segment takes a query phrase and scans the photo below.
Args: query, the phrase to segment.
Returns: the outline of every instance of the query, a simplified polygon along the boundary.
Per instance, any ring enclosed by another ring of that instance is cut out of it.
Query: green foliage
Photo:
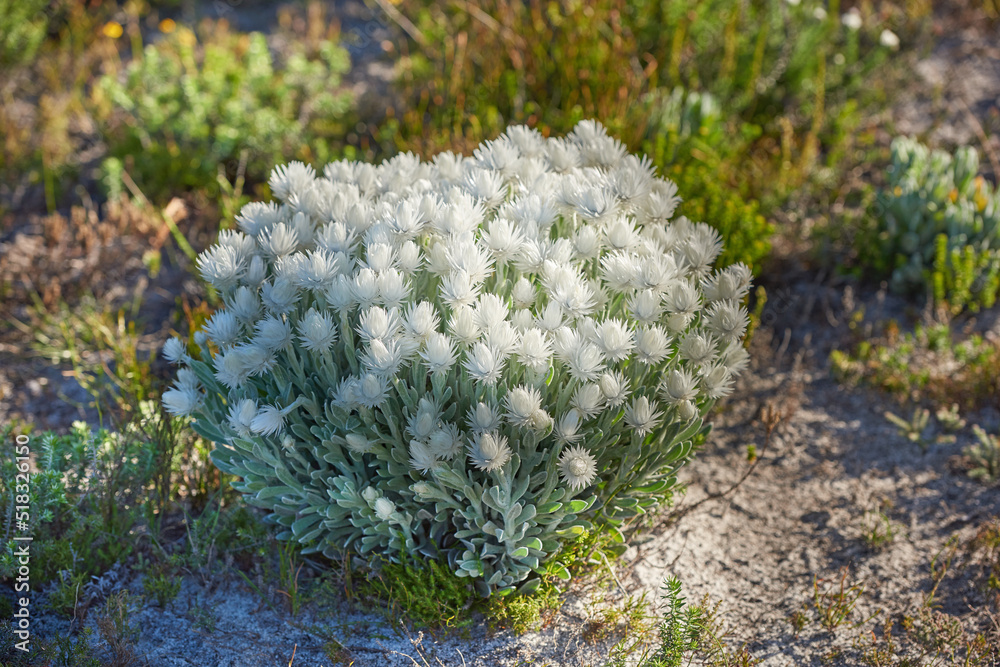
[[[517,594],[491,600],[486,610],[487,617],[498,626],[506,628],[515,634],[522,634],[538,628],[543,622],[545,614],[556,610],[562,605],[559,588],[549,582],[543,582],[535,591],[525,594]]]
[[[145,48],[140,56],[130,62],[121,76],[106,75],[96,89],[97,118],[109,147],[104,179],[119,191],[113,177],[124,168],[145,194],[158,201],[184,189],[202,189],[217,195],[220,169],[230,178],[236,178],[240,163],[244,162],[246,178],[256,184],[264,180],[272,163],[295,158],[324,163],[340,152],[344,118],[351,105],[351,97],[341,89],[341,76],[349,67],[347,52],[332,41],[321,40],[311,45],[296,41],[282,63],[275,63],[263,34],[230,34],[221,23],[206,26],[206,38],[200,45],[193,32],[185,28]]]
[[[965,455],[970,459],[972,466],[968,473],[970,477],[976,478],[988,483],[993,483],[1000,479],[1000,440],[997,436],[989,434],[976,424],[972,429],[978,441],[964,450]]]
[[[736,262],[744,262],[759,274],[762,261],[769,255],[773,226],[760,213],[759,203],[740,196],[739,177],[728,173],[725,161],[733,152],[733,139],[724,124],[718,101],[709,93],[686,93],[682,88],[676,88],[668,94],[657,91],[647,96],[650,118],[650,138],[643,141],[642,149],[664,174],[675,182],[685,197],[677,212],[692,220],[709,222],[726,240],[726,248],[717,261],[721,267]]]
[[[962,338],[956,335],[948,324],[918,325],[913,332],[900,336],[894,325],[890,325],[884,337],[859,342],[851,351],[834,350],[830,358],[834,377],[849,384],[863,382],[887,392],[904,401],[929,402],[940,407],[957,403],[967,409],[986,405],[997,397],[1000,362],[1000,349],[996,342],[975,334]]]
[[[133,611],[134,601],[126,589],[109,595],[102,610],[97,614],[96,623],[100,635],[106,646],[107,662],[111,667],[138,667],[142,662],[136,653],[134,644],[140,633],[140,628],[131,622],[130,617]]]
[[[166,608],[176,597],[180,590],[181,580],[176,571],[166,563],[159,563],[150,566],[144,574],[143,583],[143,588],[145,595],[153,600],[162,608]]]
[[[682,595],[682,586],[679,579],[673,577],[665,580],[661,587],[663,609],[661,613],[655,650],[650,650],[649,643],[640,636],[645,634],[641,623],[632,628],[634,633],[640,635],[639,640],[630,642],[628,636],[613,647],[607,667],[624,667],[628,665],[638,665],[642,667],[677,667],[690,664],[701,664],[716,667],[748,667],[760,663],[744,646],[734,649],[727,647],[723,640],[726,632],[722,622],[718,615],[719,604],[710,605],[707,595],[697,603],[689,604]],[[626,604],[627,611],[631,606]]]
[[[1000,286],[1000,193],[978,174],[979,162],[977,151],[969,146],[959,148],[953,155],[931,149],[911,138],[897,137],[892,144],[892,160],[886,184],[873,207],[872,228],[858,236],[857,243],[861,263],[875,275],[891,277],[891,287],[901,292],[924,292],[938,304],[953,313],[993,306]]]
[[[869,510],[864,513],[862,520],[862,537],[866,545],[873,551],[879,551],[885,548],[894,541],[898,528],[886,513],[880,510]]]
[[[0,66],[6,67],[30,61],[34,56],[46,35],[50,17],[50,7],[53,3],[48,0],[0,0]]]
[[[649,660],[644,663],[644,667],[680,667],[685,653],[692,652],[700,646],[704,624],[705,608],[698,606],[688,606],[681,592],[682,584],[678,578],[674,577],[665,580],[661,589],[665,608],[660,628],[660,648]]]
[[[433,560],[414,561],[405,555],[399,562],[382,561],[359,586],[360,592],[373,596],[387,603],[389,615],[397,618],[405,614],[405,619],[419,627],[436,628],[465,626],[471,622],[469,609],[476,598],[475,590],[471,585],[469,579],[456,576],[450,568]]]
[[[0,663],[6,667],[106,667],[104,663],[96,656],[90,645],[91,629],[85,628],[75,635],[70,634],[47,638],[32,636],[27,653],[16,648],[19,638],[13,634],[13,623],[2,623],[0,627]]]
[[[841,569],[839,578],[829,582],[825,586],[821,586],[822,579],[814,576],[814,607],[820,623],[828,632],[832,632],[851,617],[858,601],[865,591],[865,586],[861,584],[848,584],[849,571],[846,567]]]

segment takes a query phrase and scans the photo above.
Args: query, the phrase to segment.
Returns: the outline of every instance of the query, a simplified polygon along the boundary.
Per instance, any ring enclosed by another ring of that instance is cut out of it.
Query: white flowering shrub
[[[192,416],[194,429],[217,444],[213,456],[218,467],[241,478],[234,486],[307,551],[399,560],[403,553],[446,561],[457,575],[472,578],[482,594],[530,589],[559,548],[593,527],[611,530],[666,499],[714,400],[729,393],[748,357],[741,343],[749,319],[741,303],[749,289],[750,271],[743,264],[712,270],[723,243],[711,227],[671,217],[679,200],[673,183],[657,178],[648,161],[632,156],[596,122],[584,120],[567,137],[547,139],[520,125],[466,157],[444,152],[428,163],[406,153],[377,166],[351,162],[329,163],[321,176],[299,162],[275,169],[269,183],[277,202],[248,204],[238,218],[240,231],[225,231],[200,260],[201,275],[222,294],[225,304],[195,336],[200,358],[193,358],[180,340],[169,341],[164,354],[182,368],[163,402],[172,413]]]

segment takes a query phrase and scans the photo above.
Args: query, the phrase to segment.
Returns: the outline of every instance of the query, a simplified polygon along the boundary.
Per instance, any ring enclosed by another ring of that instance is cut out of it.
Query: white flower
[[[485,343],[478,342],[466,354],[466,360],[463,365],[473,379],[488,385],[495,385],[500,377],[504,364],[503,355]]]
[[[720,253],[722,249],[722,241],[717,231],[705,223],[697,223],[694,232],[689,239],[682,247],[682,251],[691,271],[695,275],[704,275],[708,273],[714,260]]]
[[[483,337],[483,342],[495,350],[504,358],[512,354],[518,349],[519,345],[520,336],[516,328],[509,321],[503,321],[485,330],[485,334]]]
[[[554,331],[561,328],[564,324],[563,311],[556,303],[549,302],[535,322],[538,328],[544,331]]]
[[[669,312],[688,315],[692,315],[700,309],[700,295],[696,289],[686,282],[681,281],[674,284],[663,296],[663,303]]]
[[[524,240],[524,234],[510,221],[503,218],[496,218],[489,223],[488,230],[481,234],[484,242],[491,252],[497,264],[503,265],[518,252]]]
[[[412,304],[406,313],[403,325],[405,330],[408,335],[420,341],[427,341],[431,335],[435,333],[440,322],[432,304],[426,301],[422,301],[417,304]]]
[[[663,224],[669,221],[681,200],[677,195],[677,185],[672,181],[654,181],[650,192],[640,207],[640,222],[652,224]]]
[[[735,342],[728,345],[719,355],[718,361],[729,369],[730,373],[734,375],[742,373],[749,365],[749,354],[740,342]]]
[[[373,510],[376,516],[382,521],[387,522],[394,517],[392,516],[396,511],[396,505],[388,499],[384,497],[378,497],[373,504]]]
[[[436,429],[428,436],[428,445],[433,453],[438,457],[445,460],[449,460],[453,459],[461,453],[463,445],[463,440],[462,435],[457,426],[451,423],[447,423]]]
[[[825,21],[828,17],[827,11],[821,6],[817,6],[813,11],[813,15],[816,20],[821,21]]]
[[[558,443],[571,444],[580,440],[584,436],[580,431],[582,420],[580,412],[576,409],[572,408],[560,419],[555,429],[556,438]]]
[[[689,331],[683,338],[679,346],[679,353],[682,358],[697,366],[703,366],[708,364],[715,360],[717,349],[717,343],[714,337],[708,334],[704,334],[697,331]]]
[[[411,275],[416,273],[422,264],[423,260],[420,248],[412,241],[407,241],[399,247],[397,263],[400,270]]]
[[[377,279],[377,274],[369,268],[361,268],[354,276],[351,286],[353,299],[361,308],[368,308],[375,304],[375,302],[379,295]]]
[[[355,399],[358,403],[367,408],[374,408],[380,405],[384,401],[387,396],[388,387],[386,379],[381,375],[369,372],[362,376],[354,389]]]
[[[518,360],[527,367],[537,373],[541,373],[548,369],[552,352],[552,346],[544,332],[537,328],[528,328],[521,336],[520,344],[517,354]]]
[[[586,383],[579,386],[574,393],[570,403],[580,414],[585,419],[589,419],[597,415],[602,409],[605,403],[605,398],[600,386],[595,383]]]
[[[479,469],[488,472],[492,472],[500,469],[510,460],[511,450],[507,443],[507,437],[498,435],[494,432],[485,432],[480,434],[476,434],[470,444],[469,451],[469,458],[473,465]]]
[[[637,292],[628,299],[628,305],[633,318],[640,322],[652,324],[659,320],[662,313],[660,294],[651,289],[645,289]]]
[[[466,345],[471,345],[476,342],[479,338],[481,331],[477,324],[474,310],[468,306],[460,306],[454,309],[448,323],[448,327],[454,337]]]
[[[278,166],[272,171],[268,183],[271,190],[276,198],[286,201],[294,194],[303,192],[310,187],[316,176],[313,168],[301,162],[295,161],[286,165]]]
[[[880,34],[879,40],[881,45],[892,50],[897,50],[900,45],[899,37],[889,29],[884,29]]]
[[[637,432],[639,436],[644,436],[652,432],[659,423],[662,413],[656,408],[656,404],[644,396],[639,396],[632,401],[625,409],[625,420],[626,424]]]
[[[349,311],[355,304],[353,284],[353,280],[345,275],[339,275],[328,288],[325,293],[325,297],[329,305],[333,308],[339,311]]]
[[[278,408],[272,405],[264,405],[257,413],[251,421],[250,426],[250,430],[255,433],[266,436],[274,435],[282,431],[284,427],[284,413]]]
[[[296,230],[282,221],[267,230],[262,232],[259,240],[262,251],[270,258],[274,259],[286,256],[296,251],[299,245],[299,239]]]
[[[862,27],[863,21],[859,11],[855,8],[851,8],[848,12],[844,13],[841,17],[842,24],[851,31],[857,31]]]
[[[232,296],[227,302],[227,306],[230,312],[239,320],[244,323],[249,324],[255,322],[259,315],[261,306],[260,302],[255,291],[246,286],[242,286],[236,289]]]
[[[707,310],[704,316],[704,323],[707,329],[718,336],[724,343],[736,342],[743,337],[749,323],[749,317],[746,311],[734,301],[725,300],[712,303]]]
[[[451,307],[464,306],[469,306],[475,302],[481,285],[475,282],[467,271],[463,270],[453,271],[441,280],[441,296]]]
[[[333,253],[343,253],[348,255],[352,253],[356,239],[356,234],[354,230],[348,228],[347,225],[340,221],[329,223],[320,229],[315,236],[314,241],[318,248]]]
[[[292,339],[290,325],[285,321],[273,316],[269,316],[258,321],[255,326],[256,334],[254,342],[264,348],[272,351],[284,348]]]
[[[728,267],[702,283],[702,290],[707,301],[730,300],[741,301],[749,291],[752,275],[750,269],[741,262]]]
[[[381,303],[391,308],[397,308],[401,306],[404,301],[408,299],[410,290],[410,286],[399,270],[392,268],[379,273],[377,277],[376,282],[378,297]]]
[[[341,267],[338,258],[324,249],[317,249],[309,252],[298,265],[294,277],[295,284],[306,289],[317,290],[324,290],[331,286],[333,281],[341,272]]]
[[[411,467],[425,474],[439,465],[439,460],[435,453],[427,443],[419,440],[411,440],[409,450],[411,456],[410,461]]]
[[[291,281],[283,277],[276,277],[273,282],[266,282],[262,284],[261,294],[265,307],[272,313],[277,315],[289,313],[298,301],[300,297],[299,290]]]
[[[430,373],[445,373],[452,367],[456,360],[454,344],[450,337],[441,333],[433,333],[427,340],[424,349],[419,353],[427,365]]]
[[[629,392],[629,383],[627,378],[619,371],[615,370],[610,372],[603,373],[599,379],[598,384],[604,397],[608,407],[616,408],[626,400]]]
[[[527,309],[534,305],[537,297],[535,285],[525,277],[521,276],[515,284],[512,291],[512,297],[515,307],[522,309]]]
[[[484,331],[499,325],[504,322],[507,317],[509,311],[506,305],[501,298],[494,294],[484,294],[479,297],[474,310],[476,323],[479,328]]]
[[[583,447],[577,445],[563,450],[559,459],[559,468],[563,479],[569,486],[572,491],[576,491],[589,485],[597,477],[596,459]]]
[[[675,404],[685,401],[693,400],[697,395],[697,380],[691,373],[683,369],[673,369],[667,373],[666,377],[660,385],[660,391],[670,404]]]
[[[496,430],[502,422],[498,408],[483,402],[479,402],[474,408],[470,408],[467,415],[467,422],[471,430],[477,433]]]
[[[176,365],[188,362],[190,358],[187,353],[186,347],[182,341],[176,337],[172,337],[166,341],[162,349],[162,353],[165,359]]]
[[[603,321],[597,328],[597,342],[600,347],[606,361],[611,362],[618,362],[627,358],[634,347],[634,335],[621,320],[613,318]]]
[[[372,339],[365,350],[358,358],[369,372],[388,378],[395,376],[403,359],[403,351],[398,339],[389,339],[384,342],[380,339]]]
[[[642,363],[648,365],[656,365],[670,353],[670,338],[660,326],[653,325],[640,328],[636,334],[636,358]]]
[[[706,395],[710,398],[717,399],[728,395],[733,391],[734,381],[727,367],[721,364],[714,364],[703,371],[701,379],[701,385]]]
[[[222,291],[226,291],[236,286],[246,270],[246,261],[244,255],[236,248],[225,245],[217,245],[202,253],[198,258],[198,268],[203,278],[213,286]]]
[[[372,306],[361,312],[356,330],[361,338],[367,342],[377,339],[386,340],[396,337],[401,325],[397,312],[386,310],[380,306]]]
[[[691,400],[684,400],[677,404],[678,417],[685,421],[691,421],[698,417],[698,409]]]
[[[565,360],[571,376],[578,381],[594,381],[600,372],[605,368],[601,352],[596,346],[588,342],[582,342],[579,346],[569,352]]]
[[[345,439],[349,449],[354,452],[360,454],[368,453],[374,448],[375,442],[369,440],[364,436],[358,433],[348,433],[345,437]]]
[[[317,352],[327,351],[333,345],[337,338],[337,332],[332,318],[329,313],[321,313],[311,307],[298,324],[299,337],[305,349]]]
[[[266,276],[267,268],[262,257],[255,255],[250,259],[248,267],[242,278],[242,282],[248,287],[257,288],[262,283]]]
[[[262,230],[267,229],[278,222],[282,215],[281,207],[276,202],[250,202],[244,206],[236,217],[236,221],[241,230],[250,237],[256,237]]]
[[[172,414],[178,416],[189,416],[198,408],[201,402],[201,393],[190,388],[173,388],[164,392],[162,396],[162,403],[165,409]]]
[[[526,387],[522,385],[514,388],[507,393],[505,400],[507,411],[507,421],[516,426],[525,427],[530,425],[534,414],[541,406],[541,395],[538,389]]]
[[[240,437],[245,438],[250,437],[252,420],[257,416],[257,401],[250,399],[242,399],[231,405],[227,417],[229,423],[232,428]]]

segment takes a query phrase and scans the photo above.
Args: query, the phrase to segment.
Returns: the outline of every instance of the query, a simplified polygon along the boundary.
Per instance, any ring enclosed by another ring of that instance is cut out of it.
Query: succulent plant
[[[876,252],[891,264],[891,285],[896,291],[909,292],[920,290],[933,291],[936,298],[958,302],[973,300],[991,304],[997,292],[1000,259],[1000,194],[977,174],[979,163],[977,152],[971,147],[960,147],[954,155],[931,149],[911,138],[898,136],[892,143],[892,161],[887,185],[881,193]]]
[[[554,554],[588,530],[601,527],[621,539],[622,523],[668,499],[712,403],[732,391],[735,376],[749,363],[742,341],[749,318],[742,302],[750,287],[750,270],[742,264],[712,269],[723,243],[711,226],[671,217],[679,200],[674,183],[658,178],[647,160],[631,155],[595,121],[583,121],[566,137],[547,139],[534,130],[518,125],[466,157],[444,152],[428,163],[406,153],[376,166],[345,161],[328,164],[321,175],[299,162],[274,169],[269,183],[276,202],[247,204],[238,219],[240,231],[224,231],[199,260],[202,274],[226,302],[194,337],[193,347],[174,338],[163,353],[180,366],[176,383],[162,398],[172,413],[193,417],[192,427],[217,445],[212,457],[219,468],[240,477],[234,486],[281,527],[279,538],[298,541],[309,552],[396,561],[414,555],[441,560],[485,595],[531,589]]]

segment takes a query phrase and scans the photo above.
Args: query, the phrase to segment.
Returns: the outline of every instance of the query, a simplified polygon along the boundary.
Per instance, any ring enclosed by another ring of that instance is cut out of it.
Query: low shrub
[[[95,91],[95,116],[110,150],[104,169],[109,178],[126,171],[147,196],[158,200],[185,188],[217,192],[220,164],[229,178],[235,178],[242,160],[248,180],[262,182],[273,163],[294,158],[323,163],[340,153],[344,118],[352,101],[341,85],[341,76],[349,67],[347,52],[330,39],[322,39],[312,47],[303,42],[292,42],[281,63],[276,62],[262,33],[235,34],[228,31],[224,22],[206,24],[201,44],[193,31],[182,27],[145,48],[140,56],[131,61],[122,73],[103,76]]]
[[[202,274],[221,294],[225,304],[194,337],[195,349],[173,339],[164,355],[181,366],[175,387],[162,395],[167,410],[194,417],[193,428],[217,445],[212,457],[221,470],[241,478],[233,485],[281,527],[279,536],[336,559],[346,551],[399,564],[406,557],[432,558],[473,582],[481,595],[533,590],[555,555],[591,529],[613,533],[622,553],[625,522],[672,498],[678,468],[692,456],[692,440],[706,429],[702,418],[715,400],[729,394],[748,357],[741,343],[749,318],[741,302],[749,290],[751,271],[743,264],[712,271],[722,240],[710,226],[672,217],[678,201],[674,183],[657,178],[651,164],[632,156],[596,122],[583,121],[565,138],[551,139],[520,125],[466,158],[445,152],[427,164],[406,153],[380,165],[334,162],[319,176],[301,162],[275,169],[268,184],[279,202],[249,204],[238,217],[240,231],[227,232],[199,261]],[[571,578],[561,565],[555,575]]]
[[[974,334],[961,339],[948,324],[924,325],[919,323],[913,333],[900,334],[895,326],[890,326],[884,337],[860,342],[849,352],[836,350],[831,353],[832,371],[840,380],[852,383],[862,381],[887,392],[904,401],[927,402],[945,408],[956,402],[967,408],[978,408],[995,402],[999,389],[1000,348],[996,341]]]
[[[961,147],[953,154],[931,149],[911,138],[899,137],[892,142],[892,159],[887,182],[874,205],[872,226],[868,232],[858,236],[858,248],[861,264],[879,277],[889,277],[892,288],[899,292],[925,294],[954,314],[968,308],[989,307],[995,302],[1000,285],[1000,193],[978,174],[978,154],[973,147]]]

